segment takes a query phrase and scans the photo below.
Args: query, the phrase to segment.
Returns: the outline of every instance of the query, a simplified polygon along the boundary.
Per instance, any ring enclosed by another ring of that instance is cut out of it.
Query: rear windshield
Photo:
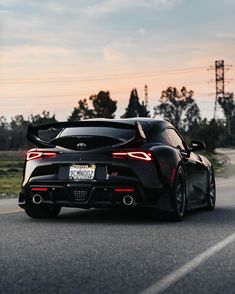
[[[60,133],[59,137],[68,136],[99,136],[110,137],[123,140],[127,140],[132,138],[135,134],[135,130],[117,128],[105,127],[78,127],[74,128],[67,128]]]

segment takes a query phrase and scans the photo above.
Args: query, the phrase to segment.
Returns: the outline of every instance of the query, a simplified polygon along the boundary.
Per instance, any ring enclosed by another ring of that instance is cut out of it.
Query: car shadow
[[[61,214],[57,219],[57,221],[64,221],[84,223],[124,223],[122,224],[140,223],[147,224],[156,223],[156,221],[162,222],[165,221],[169,221],[165,213],[161,211],[157,211],[151,208],[116,208],[112,209],[92,209],[81,211],[80,209],[77,213],[76,211],[70,212],[69,211]]]
[[[193,224],[195,226],[205,224],[215,226],[215,224],[219,226],[226,225],[235,226],[235,207],[219,207],[212,211],[207,211],[203,209],[199,209],[187,212],[185,218],[182,222],[177,222],[172,219],[169,213],[168,213],[151,208],[111,209],[97,209],[81,210],[81,209],[69,211],[71,209],[64,209],[60,215],[55,219],[28,219],[34,222],[48,223],[67,223],[90,224],[148,224],[150,225],[155,224],[164,224],[173,225],[178,224],[182,226],[185,226]]]

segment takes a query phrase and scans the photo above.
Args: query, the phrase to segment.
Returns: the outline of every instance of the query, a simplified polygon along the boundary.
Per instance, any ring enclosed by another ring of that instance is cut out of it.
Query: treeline
[[[37,124],[56,122],[55,114],[50,115],[49,111],[43,111],[42,114],[31,115],[28,119],[25,119],[23,115],[17,115],[11,118],[9,123],[4,116],[0,116],[0,150],[24,150],[31,147],[30,143],[27,141],[26,134],[27,125],[30,123]]]
[[[192,90],[188,90],[184,87],[180,90],[173,87],[169,87],[163,90],[158,104],[154,109],[154,117],[161,117],[169,121],[189,140],[195,138],[205,141],[209,151],[213,152],[216,147],[224,146],[235,145],[235,105],[233,93],[229,93],[220,98],[218,102],[222,108],[225,119],[220,120],[201,118],[200,110],[193,96],[194,94]],[[23,150],[31,147],[26,138],[26,130],[28,123],[39,124],[57,122],[55,114],[51,115],[49,111],[43,111],[42,114],[31,115],[27,120],[23,115],[17,115],[11,118],[9,123],[4,116],[0,116],[0,150]],[[89,118],[114,118],[117,107],[117,101],[111,98],[109,92],[100,91],[97,95],[92,95],[88,98],[80,99],[77,106],[73,110],[66,121],[77,121]],[[121,118],[140,117],[150,117],[150,113],[144,102],[139,99],[137,88],[131,91],[128,104]]]

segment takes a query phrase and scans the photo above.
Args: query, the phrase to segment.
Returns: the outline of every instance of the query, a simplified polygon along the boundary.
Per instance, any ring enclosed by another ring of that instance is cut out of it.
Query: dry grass
[[[18,195],[20,191],[21,181],[22,181],[23,167],[24,158],[25,152],[23,151],[0,151],[0,198],[14,197]]]
[[[0,151],[0,161],[23,161],[25,156],[26,151]]]

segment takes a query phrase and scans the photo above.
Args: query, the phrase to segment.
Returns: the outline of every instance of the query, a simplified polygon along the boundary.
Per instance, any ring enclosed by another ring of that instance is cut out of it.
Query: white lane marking
[[[23,212],[23,210],[10,210],[12,211],[8,211],[0,212],[0,215],[7,214],[8,214],[14,213]]]
[[[235,233],[233,233],[233,234],[212,246],[205,251],[198,255],[188,262],[179,268],[173,271],[169,274],[167,275],[163,278],[141,292],[141,294],[156,294],[160,293],[168,288],[192,271],[201,264],[209,258],[230,244],[235,241]]]

